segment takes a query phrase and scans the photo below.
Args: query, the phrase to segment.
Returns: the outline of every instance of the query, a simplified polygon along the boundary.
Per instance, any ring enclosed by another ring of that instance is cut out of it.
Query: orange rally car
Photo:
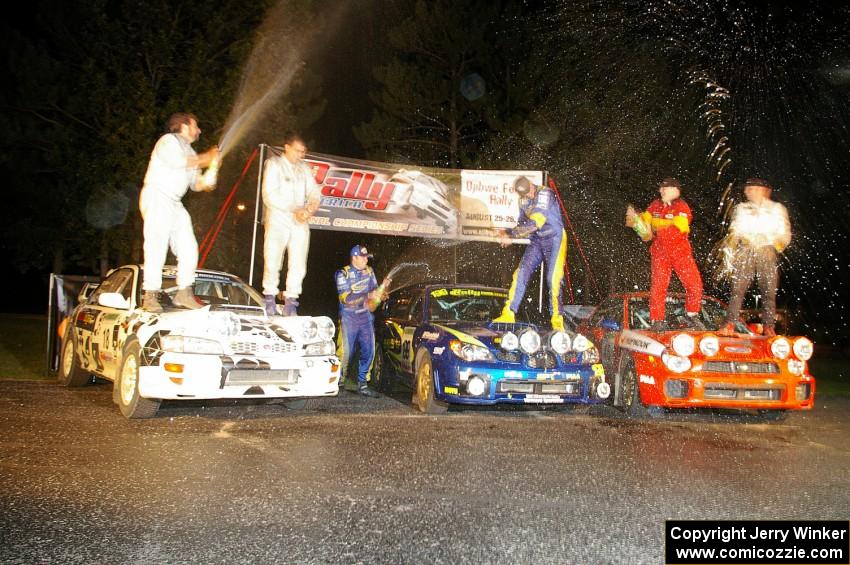
[[[605,300],[580,326],[579,331],[590,337],[599,348],[606,375],[612,375],[612,403],[632,415],[645,415],[658,408],[711,408],[756,410],[766,420],[780,419],[787,410],[807,410],[813,407],[816,380],[809,373],[807,362],[813,354],[813,344],[807,337],[776,336],[768,337],[757,334],[740,321],[736,322],[734,335],[722,335],[718,332],[726,316],[724,304],[715,299],[705,296],[698,316],[690,318],[685,315],[683,295],[672,295],[667,298],[665,330],[650,331],[649,294],[645,292],[614,295]]]

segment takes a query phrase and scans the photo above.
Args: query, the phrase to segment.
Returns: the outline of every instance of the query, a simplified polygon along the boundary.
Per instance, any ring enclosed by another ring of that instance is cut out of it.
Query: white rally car
[[[66,386],[80,386],[90,382],[92,374],[114,382],[113,399],[127,418],[153,417],[163,399],[278,398],[298,399],[337,395],[340,370],[333,340],[335,328],[329,317],[303,317],[265,316],[260,295],[235,275],[199,269],[194,286],[195,295],[208,306],[195,310],[171,308],[168,296],[161,298],[165,311],[157,314],[141,309],[142,268],[137,264],[113,269],[95,290],[76,307],[66,321],[58,380]],[[163,294],[172,295],[176,292],[174,267],[166,267],[163,272]]]

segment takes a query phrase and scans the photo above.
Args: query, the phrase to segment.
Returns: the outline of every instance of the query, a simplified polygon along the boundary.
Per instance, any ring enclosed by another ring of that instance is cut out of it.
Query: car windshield
[[[196,297],[204,303],[214,306],[229,307],[239,307],[243,306],[262,307],[262,298],[255,290],[240,280],[212,273],[198,273],[193,288]],[[163,275],[163,289],[166,294],[173,296],[177,289],[175,276]]]
[[[501,311],[508,293],[502,290],[486,289],[441,287],[443,288],[431,288],[429,298],[429,319],[436,322],[457,321],[476,321],[480,322],[489,321],[498,316]]]
[[[701,309],[695,320],[686,315],[684,298],[674,297],[668,297],[666,301],[666,323],[670,329],[684,329],[717,331],[724,325],[727,314],[722,304],[714,300],[703,299],[701,303]],[[629,328],[634,329],[649,329],[651,325],[648,299],[643,297],[629,299]],[[742,321],[736,321],[735,328],[738,333],[752,333]]]

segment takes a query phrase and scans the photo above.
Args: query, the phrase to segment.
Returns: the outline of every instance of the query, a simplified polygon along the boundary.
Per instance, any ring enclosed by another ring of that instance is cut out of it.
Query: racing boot
[[[551,325],[553,330],[560,331],[564,331],[564,323],[563,316],[559,314],[554,314],[551,319]]]
[[[379,394],[369,388],[367,382],[363,382],[358,384],[358,394],[365,397],[374,398],[378,398]]]
[[[205,306],[204,304],[198,300],[194,294],[192,287],[184,287],[179,289],[172,299],[172,302],[174,306],[190,309],[199,309]]]
[[[272,316],[277,315],[277,308],[276,306],[275,295],[265,294],[263,297],[263,304],[266,316]]]
[[[155,313],[160,313],[164,311],[159,301],[158,294],[159,296],[159,291],[145,291],[144,293],[142,307],[145,310]]]
[[[515,313],[506,305],[499,316],[492,321],[495,323],[515,323]]]
[[[298,301],[293,298],[286,297],[283,309],[283,316],[297,316],[297,308],[299,305]]]

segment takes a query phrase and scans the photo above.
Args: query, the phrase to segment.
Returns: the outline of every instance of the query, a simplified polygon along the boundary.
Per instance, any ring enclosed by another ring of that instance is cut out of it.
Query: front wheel
[[[649,416],[650,412],[640,399],[640,391],[635,368],[633,360],[629,359],[621,373],[621,409],[629,416],[635,418],[645,418]]]
[[[81,367],[78,357],[76,338],[75,338],[72,324],[68,324],[62,344],[62,351],[60,368],[58,378],[59,382],[67,387],[77,387],[82,386],[90,382],[91,378],[90,374]]]
[[[159,409],[160,400],[145,399],[140,396],[139,387],[140,345],[134,341],[125,350],[117,380],[114,385],[117,393],[115,398],[122,414],[126,417],[131,419],[148,418],[153,417]]]
[[[413,398],[413,402],[421,412],[428,414],[441,414],[446,412],[448,407],[447,404],[436,399],[435,394],[435,385],[433,377],[433,370],[432,361],[430,355],[427,351],[421,350],[416,359],[415,367],[416,375],[415,390]]]
[[[375,349],[371,378],[373,386],[380,392],[385,393],[391,389],[392,385],[391,380],[392,370],[387,360],[382,346],[378,344]]]

